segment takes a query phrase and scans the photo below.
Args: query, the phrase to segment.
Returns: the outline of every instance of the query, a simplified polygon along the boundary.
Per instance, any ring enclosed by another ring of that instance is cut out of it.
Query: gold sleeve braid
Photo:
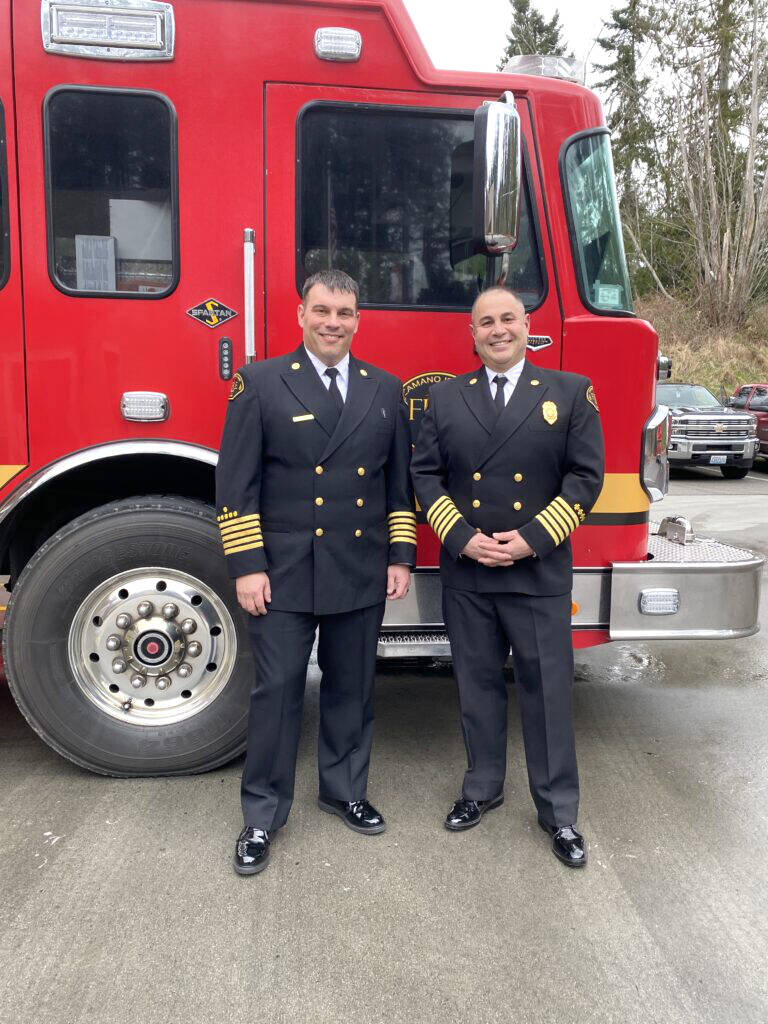
[[[427,513],[427,520],[430,525],[442,543],[450,530],[462,517],[452,500],[447,495],[443,495],[432,504]]]
[[[580,524],[584,520],[585,516],[580,506],[570,506],[559,494],[547,507],[539,512],[535,517],[557,544],[564,542],[567,538]]]
[[[389,534],[389,544],[402,543],[407,543],[416,545],[417,541],[416,524],[416,514],[409,511],[396,511],[389,514],[388,518]]]
[[[225,555],[233,554],[264,547],[259,513],[243,516],[239,516],[237,512],[227,512],[217,517],[219,525]]]

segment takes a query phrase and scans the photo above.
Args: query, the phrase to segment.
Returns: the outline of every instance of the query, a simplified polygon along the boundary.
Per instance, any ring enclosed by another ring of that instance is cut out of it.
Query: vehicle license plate
[[[722,465],[726,464],[727,460],[727,456],[723,455],[714,455],[710,457],[710,464],[715,465]]]

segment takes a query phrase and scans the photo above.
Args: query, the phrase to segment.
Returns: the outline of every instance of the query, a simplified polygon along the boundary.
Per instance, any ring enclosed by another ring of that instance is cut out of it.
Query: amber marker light
[[[580,605],[576,602],[572,602],[572,605],[571,609],[572,613],[572,617],[575,617],[580,611]]]

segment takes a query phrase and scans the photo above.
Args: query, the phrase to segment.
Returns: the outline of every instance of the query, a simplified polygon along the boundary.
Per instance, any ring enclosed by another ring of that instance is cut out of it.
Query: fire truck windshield
[[[617,202],[609,135],[603,131],[595,134],[583,135],[569,144],[564,158],[564,172],[572,247],[582,299],[587,307],[598,313],[632,312],[632,303]]]
[[[469,250],[460,253],[452,240],[467,236],[463,219],[471,215],[473,120],[471,115],[399,107],[359,106],[353,108],[332,103],[313,103],[302,112],[299,126],[300,158],[299,277],[299,287],[309,274],[330,267],[344,269],[359,281],[362,305],[426,308],[467,308],[501,263]],[[519,292],[529,310],[540,303],[544,290],[537,238],[524,176],[519,243],[508,259],[507,283]]]

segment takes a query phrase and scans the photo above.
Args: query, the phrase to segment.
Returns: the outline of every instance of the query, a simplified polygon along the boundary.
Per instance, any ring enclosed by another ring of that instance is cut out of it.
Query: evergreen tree
[[[613,9],[597,42],[606,57],[606,63],[594,65],[595,71],[603,76],[595,86],[602,90],[608,106],[607,122],[612,134],[612,147],[622,219],[629,236],[627,250],[630,254],[644,244],[642,225],[645,206],[642,195],[649,182],[655,178],[655,129],[650,115],[648,96],[651,78],[641,72],[641,65],[650,50],[648,12],[645,0],[626,0],[625,5]]]
[[[499,61],[498,69],[502,70],[511,57],[522,54],[551,54],[559,56],[566,56],[566,45],[561,37],[562,29],[557,11],[550,20],[545,19],[530,0],[510,0],[512,11],[512,23],[507,39],[507,46]]]

